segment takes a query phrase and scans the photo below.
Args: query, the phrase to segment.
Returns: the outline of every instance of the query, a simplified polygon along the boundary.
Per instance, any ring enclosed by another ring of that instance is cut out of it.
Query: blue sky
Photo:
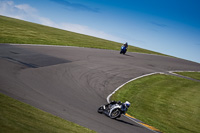
[[[128,0],[0,0],[0,14],[6,16],[12,17],[54,27],[67,30],[111,40],[122,43],[128,42],[131,45],[155,51],[174,56],[200,63],[200,7],[199,9],[200,0]]]

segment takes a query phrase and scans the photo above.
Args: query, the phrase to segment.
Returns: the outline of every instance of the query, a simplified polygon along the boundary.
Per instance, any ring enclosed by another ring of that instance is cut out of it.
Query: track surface
[[[127,133],[131,132],[138,133],[147,133],[153,132],[144,128],[124,117],[123,117],[118,120],[113,120],[103,115],[97,113],[97,108],[102,104],[106,103],[107,96],[119,86],[129,80],[142,75],[154,72],[163,72],[179,70],[186,71],[200,71],[200,64],[180,59],[168,57],[135,53],[127,53],[127,55],[120,55],[118,51],[94,49],[88,48],[66,47],[43,46],[21,45],[0,44],[0,92],[26,103],[78,124],[96,131],[104,133]]]

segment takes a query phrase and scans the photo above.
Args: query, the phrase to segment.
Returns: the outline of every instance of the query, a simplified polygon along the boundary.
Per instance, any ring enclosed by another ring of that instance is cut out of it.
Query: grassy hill
[[[37,44],[58,45],[70,46],[87,47],[103,49],[106,49],[119,50],[122,44],[120,43],[115,42],[90,36],[76,33],[64,30],[54,28],[46,26],[25,21],[7,17],[3,16],[0,15],[0,43],[7,43],[28,44]],[[128,51],[131,52],[147,53],[151,54],[164,55],[164,54],[159,53],[132,46],[129,46]]]

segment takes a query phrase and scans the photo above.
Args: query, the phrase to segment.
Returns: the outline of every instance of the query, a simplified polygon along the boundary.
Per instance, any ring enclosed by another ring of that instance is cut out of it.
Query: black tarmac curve
[[[131,79],[142,75],[154,72],[163,72],[179,70],[184,71],[200,71],[200,64],[176,58],[153,55],[134,53],[129,52],[125,55],[118,54],[120,51],[104,50],[88,48],[52,46],[20,45],[0,44],[0,92],[26,103],[65,119],[73,122],[101,133],[150,133],[151,131],[122,116],[120,119],[116,120],[111,119],[102,114],[98,114],[97,110],[100,105],[106,103],[107,96],[119,86]]]

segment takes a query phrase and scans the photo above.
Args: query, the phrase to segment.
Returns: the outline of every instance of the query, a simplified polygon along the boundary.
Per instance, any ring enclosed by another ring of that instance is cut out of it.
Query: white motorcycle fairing
[[[121,109],[121,105],[117,104],[113,104],[115,105],[112,105],[110,111],[109,110],[109,115],[110,117],[113,110],[119,108],[117,109]]]

